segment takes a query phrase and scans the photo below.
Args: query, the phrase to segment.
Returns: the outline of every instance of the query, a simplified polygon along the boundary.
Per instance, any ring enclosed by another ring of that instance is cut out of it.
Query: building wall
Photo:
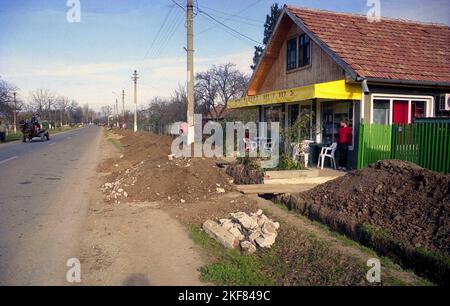
[[[432,107],[430,117],[439,117],[446,118],[450,117],[450,112],[446,111],[440,111],[438,105],[439,97],[441,94],[450,93],[450,88],[433,88],[423,87],[401,86],[386,86],[374,84],[369,84],[370,94],[365,96],[364,111],[364,123],[371,123],[371,109],[372,105],[371,102],[373,95],[377,94],[396,95],[400,96],[406,99],[409,96],[427,96],[433,97]]]
[[[345,75],[344,71],[317,45],[311,40],[311,64],[308,66],[289,71],[286,70],[286,41],[302,34],[303,32],[296,26],[292,24],[290,29],[285,36],[284,42],[278,57],[267,74],[266,78],[257,92],[257,94],[260,94],[272,91],[298,87],[319,83],[344,79]]]

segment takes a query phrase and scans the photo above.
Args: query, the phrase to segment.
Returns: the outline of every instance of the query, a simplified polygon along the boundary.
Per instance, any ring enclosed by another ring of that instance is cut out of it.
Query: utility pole
[[[124,103],[125,95],[125,90],[123,90],[122,93],[122,128],[124,128],[125,124],[125,112],[124,108],[125,102]]]
[[[194,46],[193,11],[193,0],[187,0],[187,50],[187,97],[187,114],[188,132],[187,139],[188,145],[192,144],[195,140],[194,133],[195,129],[194,128]]]
[[[139,79],[138,74],[136,69],[133,74],[133,78],[132,78],[134,82],[134,132],[137,132],[137,80]]]
[[[118,100],[116,97],[116,102],[115,106],[116,110],[116,125],[118,128],[119,124],[119,111],[118,104]]]
[[[17,107],[16,94],[18,93],[14,92],[13,93],[14,110],[14,119],[13,117],[14,125],[14,133],[17,133]]]

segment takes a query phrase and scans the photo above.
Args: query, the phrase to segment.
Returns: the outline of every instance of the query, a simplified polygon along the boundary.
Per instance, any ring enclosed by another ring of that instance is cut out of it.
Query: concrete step
[[[262,195],[269,194],[274,195],[290,193],[291,194],[307,191],[315,187],[320,184],[309,184],[289,185],[285,184],[281,185],[254,184],[256,185],[237,185],[237,190],[244,194],[255,194]]]
[[[267,185],[297,185],[310,184],[314,184],[316,185],[325,183],[331,180],[333,180],[339,177],[340,176],[326,176],[322,177],[307,177],[299,178],[277,179],[264,179],[264,184]]]
[[[265,172],[265,176],[270,179],[282,179],[299,178],[303,178],[318,177],[319,175],[319,170],[317,169],[309,169],[305,170],[291,170],[271,171],[267,171]]]

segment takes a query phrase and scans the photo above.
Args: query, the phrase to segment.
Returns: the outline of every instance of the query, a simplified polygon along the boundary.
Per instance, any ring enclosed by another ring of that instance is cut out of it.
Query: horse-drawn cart
[[[23,123],[22,128],[23,137],[22,140],[23,142],[27,142],[27,139],[30,143],[34,138],[39,138],[42,142],[51,140],[50,139],[49,132],[48,133],[49,125],[47,121],[43,121],[41,125],[41,127],[38,125],[28,122]]]

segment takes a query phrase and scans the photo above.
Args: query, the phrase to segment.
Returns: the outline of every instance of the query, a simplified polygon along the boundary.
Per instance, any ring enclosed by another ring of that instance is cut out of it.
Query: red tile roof
[[[365,16],[343,13],[339,13],[287,6],[286,8],[303,22],[306,26],[312,32],[359,75],[363,77],[413,81],[423,81],[445,83],[450,83],[450,29],[447,25],[414,22],[410,21],[382,18],[380,22],[370,23]]]
[[[227,116],[233,112],[233,110],[227,108],[223,105],[217,105],[216,107],[211,109],[208,113],[206,117],[206,119],[214,120],[223,119]]]

